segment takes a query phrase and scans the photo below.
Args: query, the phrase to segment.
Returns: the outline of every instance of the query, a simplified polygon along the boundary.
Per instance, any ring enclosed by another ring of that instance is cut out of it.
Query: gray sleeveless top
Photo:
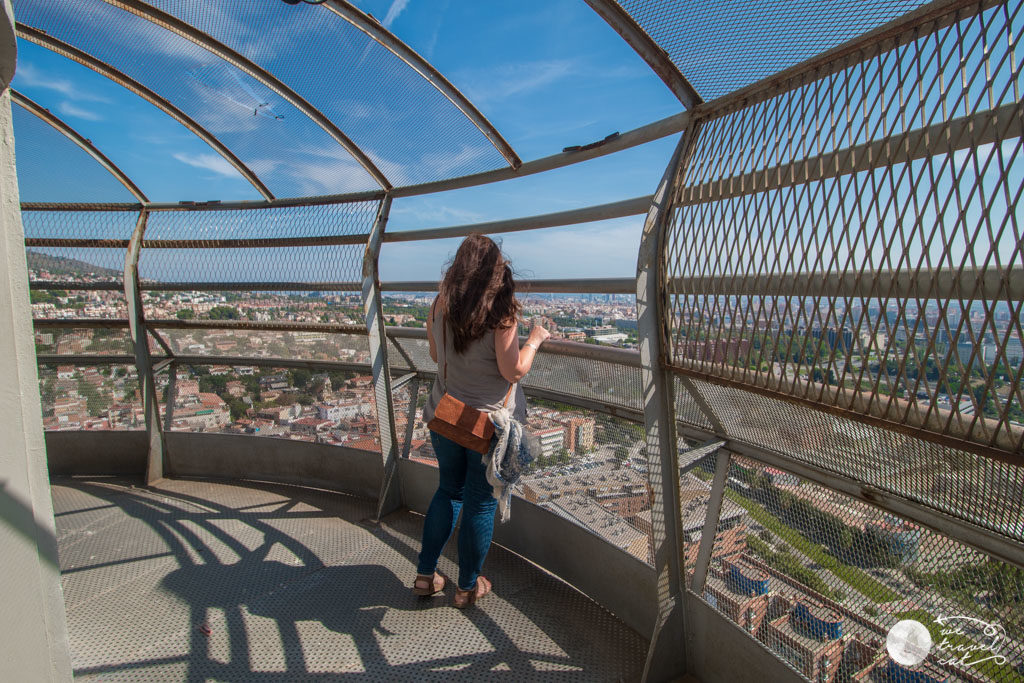
[[[433,418],[435,408],[446,390],[454,397],[468,405],[484,412],[490,412],[501,407],[510,384],[500,373],[497,362],[493,329],[471,343],[464,353],[459,354],[454,351],[453,335],[450,330],[444,335],[442,326],[447,324],[438,305],[433,314],[432,332],[438,355],[437,376],[422,411],[422,418],[425,424]],[[515,419],[525,422],[526,402],[521,388],[517,385],[509,398],[508,407]],[[447,380],[445,386],[442,380],[445,358],[447,358]],[[447,335],[447,345],[443,342]]]

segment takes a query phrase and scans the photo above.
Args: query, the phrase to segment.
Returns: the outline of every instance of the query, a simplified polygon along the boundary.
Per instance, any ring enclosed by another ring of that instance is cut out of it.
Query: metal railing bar
[[[732,453],[757,460],[763,464],[785,470],[803,478],[929,528],[1000,559],[1024,568],[1024,545],[1004,535],[966,520],[943,513],[922,503],[877,489],[847,476],[835,473],[765,448],[760,445],[736,439],[727,439],[723,448]],[[711,432],[688,424],[682,424],[678,428],[686,438],[698,440],[716,438]]]
[[[543,342],[538,353],[542,358],[544,354],[573,357],[631,367],[640,367],[640,359],[639,352],[635,350],[594,344],[588,344],[566,340],[550,338]],[[388,337],[426,340],[427,336],[425,328],[396,327],[385,327]],[[525,342],[525,337],[520,337],[520,343]]]
[[[592,279],[516,279],[518,293],[587,293],[610,294],[626,294],[635,295],[635,278],[596,278]],[[381,287],[384,291],[429,292],[437,291],[438,281],[406,281],[404,282],[382,282]]]
[[[178,108],[152,90],[101,60],[77,48],[57,39],[38,29],[20,23],[15,25],[18,36],[81,64],[91,69],[146,100],[180,123],[213,148],[247,180],[252,184],[265,199],[272,200],[274,196],[258,177],[215,136]]]
[[[162,282],[147,280],[141,283],[142,291],[361,291],[361,282],[298,282],[294,281],[258,282]],[[518,280],[517,285],[521,292],[564,293],[635,294],[634,278],[608,279],[564,279]],[[384,291],[427,292],[437,291],[438,282],[434,281],[412,281],[408,282],[383,282],[380,287]],[[54,288],[71,288],[67,287],[49,287]]]
[[[388,50],[420,75],[443,95],[469,119],[488,139],[513,168],[521,166],[522,162],[511,146],[483,114],[450,82],[426,60],[376,20],[344,0],[330,0],[325,6]]]
[[[487,184],[531,175],[568,166],[624,150],[681,132],[686,126],[690,118],[689,112],[681,112],[619,135],[615,138],[587,149],[565,152],[523,163],[518,169],[504,168],[469,175],[451,179],[395,188],[391,191],[391,195],[396,198],[416,196]]]
[[[118,329],[128,328],[130,322],[125,318],[112,319],[92,318],[33,318],[32,322],[35,328],[39,329],[56,328],[86,328],[101,329],[105,328]]]
[[[410,197],[488,184],[549,171],[598,158],[680,133],[686,127],[691,115],[687,112],[681,112],[621,134],[613,139],[591,148],[561,153],[523,163],[518,169],[502,168],[445,180],[395,188],[390,193],[392,197]],[[182,202],[118,203],[22,202],[22,211],[51,211],[64,210],[87,211],[138,211],[144,208],[152,212],[159,211],[230,210],[307,206],[381,200],[386,193],[382,190],[305,197],[277,198],[271,201],[261,200],[245,200],[226,202]]]
[[[203,48],[272,90],[309,118],[338,143],[386,190],[391,188],[391,183],[361,148],[350,139],[324,114],[278,78],[249,59],[206,33],[168,13],[138,0],[103,0],[109,4],[150,22]]]
[[[371,368],[369,362],[362,363],[335,361],[310,360],[289,358],[227,356],[176,355],[173,360],[180,365],[215,365],[289,368],[322,369],[364,372]]]
[[[123,281],[99,281],[93,282],[71,281],[35,280],[28,283],[31,290],[59,290],[82,291],[123,291]]]
[[[148,280],[141,283],[141,290],[146,291],[280,291],[284,292],[297,291],[360,291],[361,285],[357,282],[218,282],[160,282]]]
[[[12,101],[47,124],[66,137],[90,156],[121,183],[135,198],[142,202],[149,201],[146,196],[126,174],[87,139],[69,125],[40,105],[12,88],[10,92]]]
[[[295,332],[323,332],[364,336],[367,334],[365,326],[327,323],[312,323],[281,321],[216,320],[198,320],[194,319],[182,320],[173,318],[171,319],[147,319],[146,324],[149,329],[180,329],[225,330],[272,331]]]
[[[524,393],[528,396],[562,403],[623,419],[636,423],[643,424],[643,412],[639,409],[578,396],[550,389],[535,386],[523,385]]]
[[[135,354],[102,355],[98,354],[37,354],[36,358],[39,365],[70,365],[74,366],[99,365],[130,365],[135,366]]]
[[[83,238],[51,237],[26,237],[24,241],[26,248],[43,247],[88,248],[126,249],[129,244],[129,239]]]
[[[924,35],[918,29],[925,27],[933,32],[952,24],[968,15],[974,15],[1001,4],[1001,0],[936,0],[836,47],[752,84],[695,107],[692,114],[704,118],[716,118],[741,108],[747,107],[803,85],[809,79],[819,79],[852,66],[851,57],[863,61],[883,52],[916,40]]]
[[[687,110],[692,109],[703,101],[694,88],[665,51],[633,18],[619,3],[612,0],[585,0],[589,6],[625,40],[661,79]]]
[[[810,408],[917,438],[921,440],[971,452],[996,461],[1021,467],[1022,459],[1020,455],[985,442],[969,440],[956,433],[953,420],[947,426],[941,423],[952,412],[940,408],[923,415],[915,411],[906,411],[905,400],[899,399],[882,407],[871,399],[873,391],[858,391],[801,379],[772,380],[774,386],[770,387],[667,363],[666,368],[676,374],[689,376],[702,381],[772,398],[792,404],[802,405]],[[1001,441],[1013,444],[1024,432],[1024,428],[1007,426]],[[813,393],[804,388],[808,384],[823,396],[825,402],[804,397]],[[970,436],[970,431],[963,431],[963,435]],[[736,368],[736,373],[742,373],[742,368]]]
[[[680,296],[725,296],[792,297],[794,291],[814,297],[872,298],[881,290],[899,299],[912,298],[923,300],[1003,300],[1018,301],[1024,299],[1024,267],[1017,266],[1012,268],[973,267],[893,271],[887,270],[848,272],[813,272],[809,273],[696,276],[670,279],[673,294]]]
[[[355,234],[353,235],[341,235],[275,238],[209,239],[173,239],[143,240],[142,249],[214,249],[237,248],[269,248],[350,245],[364,245],[369,234]],[[129,240],[112,239],[32,237],[24,239],[26,247],[118,248],[126,248]]]
[[[452,238],[465,236],[474,233],[488,234],[513,232],[571,225],[644,214],[650,207],[651,196],[643,196],[616,202],[560,212],[483,223],[437,228],[392,232],[386,233],[384,241],[388,243]]]
[[[817,156],[798,160],[785,164],[683,188],[679,200],[680,205],[688,206],[738,197],[815,182],[826,179],[904,163],[999,141],[1007,131],[1011,137],[1018,137],[1021,132],[1012,125],[1021,118],[1022,103],[1018,102],[966,116]],[[935,140],[942,140],[942,144],[937,146]]]

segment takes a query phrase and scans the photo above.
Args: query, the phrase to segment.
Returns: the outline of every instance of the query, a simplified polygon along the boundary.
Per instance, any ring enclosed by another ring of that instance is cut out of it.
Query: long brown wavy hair
[[[471,343],[492,329],[510,327],[518,322],[521,306],[515,297],[515,285],[511,268],[499,247],[491,238],[481,234],[471,234],[464,239],[439,286],[439,298],[445,312],[446,323],[451,327],[455,353],[464,353]]]

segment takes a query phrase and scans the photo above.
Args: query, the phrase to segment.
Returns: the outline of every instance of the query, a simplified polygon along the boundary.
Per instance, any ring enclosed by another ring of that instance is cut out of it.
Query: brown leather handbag
[[[483,454],[489,452],[491,439],[494,433],[494,426],[487,414],[468,405],[449,394],[446,389],[447,369],[447,346],[446,323],[442,318],[443,334],[443,346],[442,350],[444,354],[442,387],[446,390],[434,411],[434,417],[426,424],[429,429],[467,448]],[[509,390],[506,394],[503,405],[507,405],[513,386],[510,382]]]

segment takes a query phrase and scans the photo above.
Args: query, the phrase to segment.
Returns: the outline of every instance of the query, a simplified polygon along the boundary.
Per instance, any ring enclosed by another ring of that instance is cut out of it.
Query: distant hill
[[[82,261],[42,253],[30,250],[26,250],[28,270],[46,270],[55,275],[81,275],[91,273],[98,276],[122,276],[122,271],[102,267]]]

